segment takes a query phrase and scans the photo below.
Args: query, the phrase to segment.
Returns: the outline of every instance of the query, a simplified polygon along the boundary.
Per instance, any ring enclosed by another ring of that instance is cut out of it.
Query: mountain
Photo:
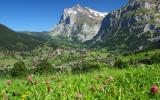
[[[141,50],[151,48],[155,48],[159,47],[160,39],[160,0],[129,0],[127,4],[125,6],[118,10],[113,11],[106,16],[103,20],[101,26],[101,27],[98,33],[90,42],[92,47],[97,46],[103,47],[107,47],[112,50],[120,49],[129,50]]]
[[[18,32],[16,32],[5,26],[1,24],[0,25],[0,49],[4,49],[15,50],[21,49],[26,50],[30,50],[35,48],[35,47],[40,45],[44,43],[39,39],[36,37],[29,35]]]
[[[91,39],[97,34],[101,24],[101,22],[103,19],[107,14],[108,13],[104,13],[98,12],[87,7],[81,7],[78,3],[77,5],[73,7],[68,9],[64,9],[64,11],[61,17],[59,22],[55,28],[54,28],[52,32],[50,32],[50,35],[54,37],[58,36],[62,36],[66,37],[70,39],[74,39],[79,40],[82,42],[86,41]]]

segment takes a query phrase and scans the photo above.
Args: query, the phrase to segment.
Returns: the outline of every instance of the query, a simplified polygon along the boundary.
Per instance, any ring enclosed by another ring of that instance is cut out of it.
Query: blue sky
[[[126,4],[128,0],[0,0],[0,23],[1,23],[17,31],[49,31],[57,24],[59,20],[61,15],[62,15],[64,7],[65,8],[69,8],[77,4],[80,4],[81,6],[85,6],[89,7],[98,11],[104,12],[108,12],[118,9]]]

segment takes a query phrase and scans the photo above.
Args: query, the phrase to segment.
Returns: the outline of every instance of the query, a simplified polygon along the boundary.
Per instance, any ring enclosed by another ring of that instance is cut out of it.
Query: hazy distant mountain
[[[99,29],[101,25],[101,22],[103,19],[107,14],[108,13],[104,13],[98,12],[87,7],[81,7],[78,3],[77,5],[73,7],[68,9],[64,9],[64,11],[57,26],[56,26],[50,34],[50,35],[54,37],[58,36],[62,36],[67,37],[70,39],[76,39],[81,41],[84,42],[84,41],[92,39],[98,32]]]
[[[0,25],[0,48],[5,48],[13,50],[20,49],[17,47],[21,46],[22,47],[21,49],[25,50],[29,50],[33,49],[37,46],[41,44],[43,44],[43,42],[37,38],[33,36],[17,32],[16,32],[1,24]]]
[[[36,32],[28,31],[22,31],[19,33],[22,33],[33,36],[34,37],[41,41],[47,41],[52,38],[50,37],[52,36],[48,35],[49,33],[49,31]]]
[[[98,33],[94,38],[91,43],[92,43],[92,46],[98,46],[112,48],[112,50],[119,49],[136,50],[147,49],[145,48],[159,47],[160,39],[160,0],[129,0],[128,4],[125,5],[125,6],[118,10],[113,11],[106,16],[103,21],[99,32]]]

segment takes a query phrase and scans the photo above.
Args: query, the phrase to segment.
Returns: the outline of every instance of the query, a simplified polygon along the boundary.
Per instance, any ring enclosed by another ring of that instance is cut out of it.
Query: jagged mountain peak
[[[80,9],[81,8],[80,4],[77,4],[71,8],[75,9]]]
[[[98,32],[100,26],[103,19],[107,14],[107,13],[102,12],[104,13],[99,12],[87,7],[83,7],[78,4],[74,6],[73,7],[64,9],[64,11],[57,26],[55,27],[51,33],[52,36],[54,37],[58,35],[65,36],[66,36],[70,39],[76,38],[81,41],[84,42],[84,41],[92,39]]]
[[[88,7],[83,7],[78,4],[72,7],[73,8],[68,8],[64,9],[64,14],[70,14],[75,15],[79,13],[83,14],[84,15],[90,15],[94,18],[95,17],[104,17],[109,13],[103,12],[99,12]]]
[[[66,8],[64,9],[64,13],[68,13],[66,12],[73,13],[68,11],[72,11],[78,11],[76,12],[81,11],[82,11],[83,8],[78,4],[75,5],[71,8]]]

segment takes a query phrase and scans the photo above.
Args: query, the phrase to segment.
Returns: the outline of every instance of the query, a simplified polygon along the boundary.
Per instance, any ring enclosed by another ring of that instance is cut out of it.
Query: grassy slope
[[[9,47],[12,48],[10,47],[15,48],[12,46],[15,46],[17,42],[18,43],[22,43],[26,45],[27,47],[28,45],[28,49],[33,49],[34,47],[40,45],[38,44],[43,44],[40,42],[41,41],[32,36],[20,33],[15,32],[5,26],[0,24],[0,47],[4,47],[5,48]]]
[[[158,53],[160,52],[160,49],[154,49],[150,50],[142,52],[137,53],[132,55],[124,56],[121,58],[125,61],[129,61],[130,59],[135,60],[139,60],[146,59],[152,56],[153,54]],[[148,54],[147,55],[147,56],[144,55]]]

